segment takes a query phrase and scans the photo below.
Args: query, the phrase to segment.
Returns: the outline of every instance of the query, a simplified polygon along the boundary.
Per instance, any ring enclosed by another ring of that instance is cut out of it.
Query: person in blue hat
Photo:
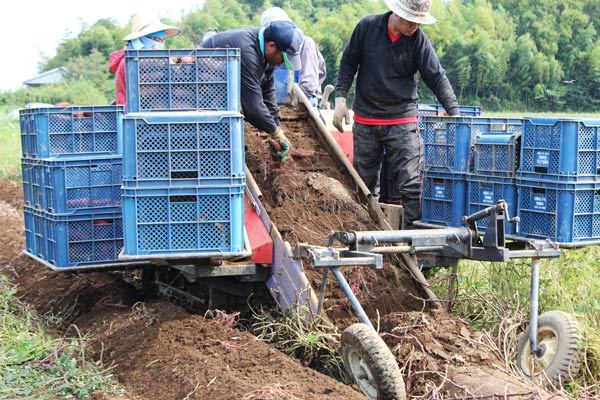
[[[298,73],[298,85],[307,97],[312,105],[317,109],[320,105],[323,97],[321,87],[326,78],[326,66],[324,58],[315,41],[310,37],[305,35],[305,41],[301,51],[302,68]],[[270,7],[261,14],[261,26],[266,26],[275,21],[292,21],[286,11],[279,7]]]
[[[258,129],[263,131],[270,135],[271,152],[281,161],[285,161],[290,153],[292,146],[280,125],[280,117],[274,90],[273,67],[284,63],[289,70],[297,71],[301,69],[302,65],[300,54],[304,41],[304,34],[296,25],[289,21],[274,21],[268,25],[258,28],[237,29],[216,34],[202,43],[202,48],[241,48],[241,104],[245,119]]]

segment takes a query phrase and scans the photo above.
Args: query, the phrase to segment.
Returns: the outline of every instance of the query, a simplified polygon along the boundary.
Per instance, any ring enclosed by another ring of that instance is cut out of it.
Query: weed
[[[259,339],[271,344],[284,353],[300,360],[302,364],[333,377],[343,382],[349,383],[349,379],[343,368],[341,358],[338,353],[339,341],[339,334],[336,328],[331,324],[319,317],[311,316],[308,308],[304,306],[299,306],[285,314],[275,310],[253,310],[253,317],[255,321],[252,325],[252,331]]]
[[[92,397],[94,393],[118,394],[121,390],[117,387],[113,379],[110,368],[104,369],[97,363],[90,360],[85,338],[81,337],[74,339],[53,339],[47,335],[41,322],[34,312],[15,298],[16,291],[6,277],[0,275],[0,398],[11,399],[18,398],[53,399],[59,397],[67,397],[83,399]]]
[[[302,391],[297,383],[293,382],[293,383],[284,384],[276,383],[269,385],[265,387],[246,394],[242,397],[242,400],[300,400],[301,398],[294,393],[299,393]]]

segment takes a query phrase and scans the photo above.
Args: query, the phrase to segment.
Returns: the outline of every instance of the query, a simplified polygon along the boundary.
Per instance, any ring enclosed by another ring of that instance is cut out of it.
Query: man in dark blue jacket
[[[433,24],[437,20],[430,14],[431,0],[384,0],[392,12],[368,16],[359,22],[345,48],[341,61],[338,75],[333,123],[338,130],[343,131],[342,118],[350,124],[350,117],[346,104],[346,96],[357,73],[356,91],[353,104],[354,118],[353,132],[354,140],[354,163],[357,171],[375,197],[379,197],[379,177],[384,149],[388,162],[389,194],[391,202],[404,204],[405,222],[408,226],[421,217],[421,183],[419,174],[422,168],[422,141],[418,131],[418,119],[417,71],[450,116],[459,115],[456,97],[429,39],[419,27],[423,24]]]
[[[275,21],[264,27],[232,30],[217,34],[211,37],[202,44],[202,48],[241,48],[241,105],[245,117],[253,126],[271,135],[278,146],[272,148],[273,153],[281,160],[285,160],[291,149],[291,145],[280,125],[279,111],[276,101],[273,74],[273,65],[285,64],[287,68],[296,71],[301,69],[300,53],[304,40],[303,32],[290,21]]]

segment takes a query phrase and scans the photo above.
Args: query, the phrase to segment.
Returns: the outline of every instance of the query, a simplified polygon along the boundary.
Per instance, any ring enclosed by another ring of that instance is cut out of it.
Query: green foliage
[[[15,110],[5,106],[0,108],[0,179],[6,179],[16,181],[21,181],[21,171],[20,166],[21,154],[20,127],[18,116],[9,114]]]
[[[600,21],[597,0],[546,1],[542,0],[435,0],[431,12],[440,20],[438,24],[422,27],[430,38],[462,104],[480,105],[487,109],[524,109],[543,111],[581,111],[597,109],[600,105],[600,40],[598,36]],[[167,48],[191,48],[200,44],[204,32],[211,28],[226,30],[257,25],[262,11],[271,6],[282,6],[297,24],[317,42],[325,58],[328,72],[325,84],[335,83],[341,54],[356,23],[365,15],[387,11],[383,2],[374,0],[207,0],[201,8],[182,16],[179,21],[166,21],[182,28],[182,35],[167,41]],[[130,26],[120,26],[110,19],[101,19],[74,37],[68,36],[58,44],[56,56],[42,63],[42,71],[65,65],[71,70],[71,76],[91,82],[100,94],[94,101],[112,97],[113,86],[105,82],[113,79],[105,70],[110,52],[122,47],[122,39],[130,30]],[[419,92],[422,102],[436,102],[433,94],[420,82]]]
[[[43,325],[32,311],[16,299],[16,290],[4,276],[0,275],[0,372],[0,399],[46,399],[67,398],[88,399],[97,394],[115,395],[120,392],[109,369],[103,370],[99,364],[89,360],[84,337],[76,340],[54,339],[48,336],[44,330]]]
[[[73,58],[89,56],[94,51],[98,52],[104,56],[107,61],[111,52],[122,47],[123,43],[122,38],[129,33],[129,27],[119,27],[111,20],[105,19],[101,19],[89,28],[84,28],[78,36],[73,38],[66,38],[57,46],[57,54],[46,62],[43,66],[42,71],[50,70],[50,69],[63,66]]]
[[[27,102],[40,102],[53,104],[63,102],[80,105],[104,105],[109,103],[113,99],[107,95],[107,89],[108,85],[113,85],[108,81],[104,82],[102,87],[96,86],[91,82],[81,79],[73,79],[60,84],[56,84],[48,85],[36,88],[21,89],[16,91],[0,93],[0,105],[16,105],[20,107],[24,106]]]

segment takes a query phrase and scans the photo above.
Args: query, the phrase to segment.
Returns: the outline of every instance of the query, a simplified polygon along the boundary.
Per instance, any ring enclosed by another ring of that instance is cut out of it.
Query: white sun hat
[[[394,14],[408,21],[419,24],[427,25],[436,23],[437,19],[430,14],[431,6],[431,0],[384,0],[386,4]]]
[[[285,11],[279,7],[270,7],[269,9],[265,10],[261,16],[261,20],[260,23],[261,27],[266,26],[275,21],[284,21],[293,22]]]
[[[159,19],[158,19],[143,25],[142,25],[140,29],[131,33],[125,37],[124,37],[123,41],[129,41],[160,32],[165,32],[161,36],[162,39],[165,39],[179,35],[180,29],[176,27],[162,23]]]

